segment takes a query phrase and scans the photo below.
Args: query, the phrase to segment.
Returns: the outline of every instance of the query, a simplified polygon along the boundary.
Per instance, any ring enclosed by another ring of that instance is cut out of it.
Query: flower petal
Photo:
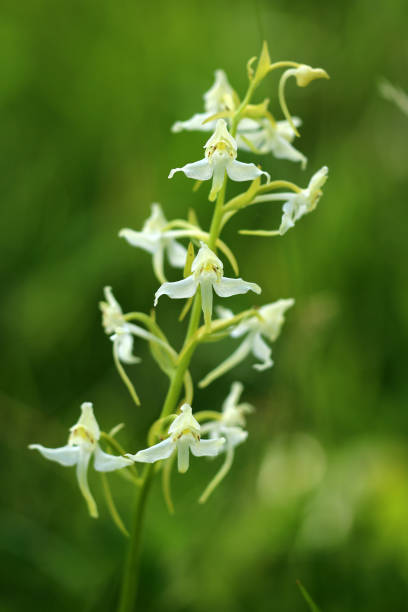
[[[191,434],[185,434],[187,435],[182,435],[180,439],[176,442],[177,449],[178,469],[179,473],[184,473],[188,470],[189,466],[189,452],[192,438]]]
[[[119,233],[119,237],[125,238],[126,241],[132,246],[140,248],[149,252],[149,253],[153,253],[157,247],[158,243],[161,238],[160,232],[153,234],[153,233],[149,235],[145,232],[141,232],[132,230],[128,228],[122,228]]]
[[[161,460],[166,459],[171,455],[175,448],[175,442],[171,439],[173,438],[169,437],[161,442],[146,449],[140,451],[133,455],[131,454],[126,454],[126,458],[127,457],[134,461],[140,462],[151,463]]]
[[[226,447],[233,448],[242,443],[246,440],[248,436],[248,432],[240,427],[234,426],[229,427],[224,427],[223,432],[226,438]]]
[[[223,185],[225,175],[226,167],[225,163],[213,163],[213,181],[211,191],[209,197],[210,201],[214,201],[218,193],[221,189]]]
[[[232,383],[230,392],[226,398],[223,403],[223,408],[222,408],[224,412],[231,409],[235,409],[239,401],[241,395],[243,391],[244,387],[242,383],[237,381]]]
[[[164,249],[162,245],[153,252],[153,259],[152,263],[154,272],[158,280],[162,283],[167,282],[164,273]]]
[[[299,151],[286,139],[282,136],[277,135],[270,147],[271,150],[277,159],[285,159],[296,162],[301,162],[303,170],[306,166],[307,158]]]
[[[284,213],[281,219],[281,223],[278,231],[280,235],[284,235],[287,231],[295,226],[295,224],[291,217],[291,215],[285,212]]]
[[[202,279],[200,282],[201,293],[202,303],[202,309],[204,316],[205,324],[210,327],[211,324],[212,313],[213,301],[213,289],[211,281],[207,279]]]
[[[219,318],[222,319],[226,319],[234,317],[234,312],[230,309],[228,309],[222,306],[217,306],[216,308],[216,312]]]
[[[179,268],[184,268],[186,260],[187,251],[183,245],[174,240],[170,240],[167,246],[167,253],[170,264],[174,267]]]
[[[93,404],[90,402],[83,402],[81,405],[81,415],[78,421],[74,426],[70,428],[70,431],[73,431],[78,425],[83,427],[88,430],[92,437],[96,440],[98,440],[100,436],[100,429],[93,412]]]
[[[167,282],[162,284],[160,288],[156,291],[155,296],[154,306],[156,306],[159,299],[161,295],[165,294],[174,299],[180,299],[192,297],[195,293],[199,282],[195,280],[193,275],[191,275],[186,278],[179,281],[173,282]]]
[[[216,438],[218,439],[204,440],[194,441],[190,446],[191,451],[194,456],[215,456],[219,454],[222,450],[224,446],[225,442],[225,438]]]
[[[87,479],[87,473],[91,452],[81,449],[78,461],[76,470],[78,483],[80,490],[87,503],[90,515],[94,518],[98,518],[98,512],[96,504],[94,499],[90,491]]]
[[[173,124],[171,130],[174,134],[180,132],[184,130],[191,131],[211,131],[214,129],[215,123],[214,121],[203,124],[204,121],[216,113],[210,112],[204,113],[198,113],[193,115],[190,119],[183,121],[178,121]]]
[[[183,171],[188,178],[196,179],[201,181],[208,180],[212,177],[213,171],[211,166],[206,158],[205,158],[196,162],[187,164],[180,168],[176,168],[171,170],[169,174],[168,178],[172,178],[176,172]]]
[[[233,338],[238,338],[249,332],[251,329],[252,317],[246,321],[243,321],[240,323],[230,332],[230,336]]]
[[[193,415],[191,406],[185,402],[180,408],[180,412],[171,424],[168,430],[168,434],[172,434],[175,439],[179,438],[185,431],[194,432],[198,434],[200,433],[200,425]]]
[[[262,338],[260,333],[258,333],[253,336],[252,345],[252,351],[255,357],[263,363],[256,363],[253,367],[259,371],[262,371],[269,368],[273,366],[273,362],[271,358],[272,351]]]
[[[226,168],[228,176],[231,180],[238,181],[248,181],[253,180],[259,176],[264,175],[270,180],[270,175],[266,172],[259,169],[255,164],[251,163],[250,164],[237,161],[238,160],[233,160],[228,163]]]
[[[64,466],[72,466],[76,464],[79,458],[79,447],[77,446],[67,445],[62,447],[51,449],[53,448],[47,448],[39,444],[31,444],[28,449],[34,449],[39,451],[45,458],[49,460],[54,461]]]
[[[262,293],[261,292],[261,288],[255,283],[247,282],[240,278],[236,279],[223,277],[219,280],[214,282],[213,285],[214,290],[219,297],[229,297],[234,295],[243,294],[247,293],[249,291],[253,291],[258,294]]]
[[[133,348],[133,337],[130,333],[126,333],[119,331],[111,337],[111,338],[115,344],[117,353],[119,360],[125,363],[131,364],[138,363],[141,361],[139,357],[134,356],[132,352]]]
[[[129,459],[121,456],[117,456],[106,453],[97,444],[94,453],[94,470],[101,472],[110,472],[119,469],[121,469],[132,464],[132,461]]]

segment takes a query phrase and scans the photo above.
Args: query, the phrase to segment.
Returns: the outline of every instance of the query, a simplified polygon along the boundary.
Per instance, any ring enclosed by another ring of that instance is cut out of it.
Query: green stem
[[[139,494],[137,499],[127,559],[124,570],[121,594],[118,612],[133,612],[137,589],[137,582],[140,559],[141,539],[143,519],[147,499],[154,473],[153,465],[147,465],[142,476]],[[177,406],[185,374],[189,366],[196,344],[192,342],[189,350],[183,351],[176,370],[172,376],[169,388],[163,406],[160,418],[165,417],[176,411]],[[211,224],[208,242],[209,248],[215,251],[221,224],[226,189],[227,177],[225,176],[223,186],[218,195]],[[183,346],[184,350],[199,327],[201,316],[201,296],[198,292],[195,296],[190,316],[189,324]]]
[[[142,484],[139,491],[135,512],[129,547],[123,577],[122,587],[118,612],[132,612],[134,609],[134,605],[137,591],[141,548],[141,537],[144,512],[148,494],[151,485],[154,468],[153,464],[147,464],[142,479]]]
[[[253,80],[250,84],[246,94],[243,100],[237,110],[233,118],[230,131],[231,135],[235,137],[239,121],[240,121],[242,114],[246,107],[249,103],[256,88],[258,83]]]
[[[221,223],[223,214],[223,209],[225,198],[226,189],[227,181],[227,176],[225,173],[223,185],[221,189],[218,194],[210,229],[208,244],[208,246],[211,250],[215,250],[218,237],[220,230]]]
[[[136,504],[134,519],[127,559],[124,571],[121,595],[118,612],[133,612],[137,590],[137,583],[140,555],[143,518],[147,499],[154,473],[154,465],[148,464],[145,469],[141,479],[141,484]],[[172,376],[168,390],[159,419],[165,417],[175,412],[183,383],[184,377],[187,371],[197,343],[190,342],[199,327],[201,316],[201,293],[196,293],[191,311],[188,328],[175,373]],[[226,173],[223,184],[217,198],[208,237],[208,247],[215,252],[222,226],[227,179]],[[232,121],[231,134],[235,136],[239,121],[258,84],[252,81],[249,86],[246,96],[237,110]]]

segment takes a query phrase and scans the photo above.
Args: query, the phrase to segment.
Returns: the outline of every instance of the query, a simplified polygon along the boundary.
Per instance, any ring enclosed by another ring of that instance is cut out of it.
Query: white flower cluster
[[[51,449],[38,444],[29,445],[48,459],[64,466],[76,466],[78,483],[92,517],[98,517],[96,504],[88,486],[87,473],[91,457],[96,471],[106,472],[128,468],[125,474],[138,485],[144,480],[135,476],[136,463],[168,462],[164,466],[171,466],[171,458],[177,457],[178,471],[184,473],[189,469],[190,453],[195,457],[225,455],[223,464],[200,498],[204,502],[231,468],[235,448],[247,439],[246,415],[254,409],[248,403],[238,403],[244,387],[239,381],[233,384],[220,412],[209,410],[192,413],[192,381],[188,368],[192,353],[202,340],[217,341],[227,336],[239,340],[238,345],[227,358],[201,380],[199,387],[205,387],[231,370],[250,355],[255,358],[254,369],[260,372],[273,366],[271,343],[276,341],[284,324],[286,311],[294,305],[294,299],[282,299],[237,313],[218,305],[215,309],[217,317],[213,318],[214,293],[220,299],[250,292],[260,295],[261,287],[254,282],[225,276],[223,263],[216,253],[217,248],[226,256],[238,277],[238,268],[234,254],[219,236],[224,225],[240,208],[264,202],[284,201],[280,228],[271,232],[260,230],[240,232],[267,235],[283,235],[302,217],[315,209],[328,175],[328,167],[323,167],[313,175],[305,189],[287,181],[271,181],[270,175],[255,164],[236,160],[239,150],[260,155],[272,153],[275,157],[301,163],[303,169],[306,165],[306,157],[292,145],[302,120],[289,114],[284,95],[285,82],[292,75],[300,88],[317,78],[327,78],[325,71],[293,62],[271,64],[265,45],[255,73],[248,64],[249,90],[242,103],[229,83],[224,71],[216,70],[214,84],[204,95],[204,110],[185,121],[177,121],[172,128],[173,132],[196,130],[213,133],[204,145],[204,158],[170,170],[169,179],[178,171],[199,182],[213,180],[208,199],[216,202],[210,233],[202,231],[194,212],[187,219],[168,221],[158,203],[152,204],[151,213],[139,231],[124,227],[118,234],[130,244],[151,254],[155,274],[160,283],[154,297],[154,308],[162,295],[187,301],[182,312],[181,319],[195,299],[185,343],[179,353],[172,347],[157,323],[155,314],[124,312],[109,286],[104,288],[105,299],[100,304],[103,328],[111,339],[116,368],[136,403],[140,401],[123,366],[137,363],[141,360],[133,353],[135,338],[146,341],[156,362],[169,377],[173,390],[169,395],[174,401],[169,408],[165,402],[162,413],[149,432],[149,447],[132,454],[125,453],[110,434],[101,433],[90,402],[82,404],[80,420],[71,428],[67,446]],[[259,82],[267,73],[282,64],[288,68],[282,76],[279,87],[279,99],[285,119],[277,122],[267,108],[268,100],[256,106],[246,102]],[[225,203],[226,178],[239,182],[252,181],[247,191]],[[167,281],[165,271],[166,263],[183,272],[176,281]],[[107,442],[107,451],[114,447],[121,455],[108,454],[99,446],[102,438]],[[187,394],[179,409],[177,403],[183,383]],[[205,324],[200,326],[201,315]]]

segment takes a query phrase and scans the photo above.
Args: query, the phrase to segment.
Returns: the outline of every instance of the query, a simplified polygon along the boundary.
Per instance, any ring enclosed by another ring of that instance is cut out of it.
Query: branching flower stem
[[[154,474],[153,464],[147,464],[141,478],[141,484],[138,494],[129,546],[128,554],[124,570],[122,586],[118,612],[133,612],[136,595],[141,545],[141,539],[143,519],[146,502]],[[189,323],[186,335],[176,368],[170,379],[170,384],[159,419],[163,419],[176,411],[184,379],[194,352],[200,340],[195,338],[200,324],[201,314],[201,293],[196,293],[191,311]],[[225,172],[223,185],[218,194],[210,227],[210,233],[206,235],[208,247],[215,252],[218,246],[225,252],[225,245],[220,240],[220,236],[223,226],[223,218],[225,211],[225,196],[228,177]],[[257,80],[251,80],[246,95],[232,118],[230,134],[235,137],[239,122],[258,84]],[[190,224],[183,222],[184,227],[190,229]]]
[[[141,478],[141,485],[138,493],[129,545],[128,553],[124,569],[122,586],[118,612],[133,612],[136,595],[139,569],[143,518],[147,499],[154,475],[154,464],[147,464]],[[197,343],[190,342],[199,327],[201,316],[201,296],[198,292],[195,297],[190,316],[189,324],[177,368],[171,378],[169,387],[159,419],[167,416],[175,412],[185,376]],[[225,176],[223,186],[218,195],[211,224],[208,240],[208,247],[215,251],[221,225],[226,189],[227,177]]]
[[[154,475],[154,468],[152,464],[147,464],[141,478],[141,483],[137,498],[133,523],[130,539],[128,553],[123,575],[123,579],[118,612],[133,612],[136,595],[139,567],[143,518],[148,495]],[[195,349],[199,342],[192,341],[199,327],[201,316],[201,296],[199,292],[195,296],[190,315],[189,324],[177,367],[171,378],[169,387],[159,419],[165,418],[176,411],[179,398],[185,376]],[[225,209],[224,205],[227,182],[227,175],[225,174],[222,187],[218,194],[208,236],[208,247],[215,252],[219,243]],[[247,93],[232,119],[231,134],[235,138],[238,124],[246,107],[250,101],[257,85],[256,81],[251,81]]]
[[[136,595],[139,567],[142,528],[144,512],[148,495],[154,474],[154,468],[152,464],[147,464],[141,478],[141,484],[138,494],[130,540],[128,554],[124,570],[122,586],[118,612],[133,612]],[[171,377],[169,387],[159,419],[163,419],[176,411],[185,376],[195,349],[200,342],[193,339],[200,325],[201,313],[201,293],[197,292],[192,306],[188,328],[184,342],[175,371]],[[220,235],[223,225],[223,216],[225,212],[225,196],[228,177],[225,173],[223,185],[218,194],[208,236],[208,247],[215,252],[217,247],[221,245],[221,250],[224,245],[220,240]],[[230,133],[235,137],[239,122],[258,84],[255,80],[251,80],[246,95],[233,116]]]

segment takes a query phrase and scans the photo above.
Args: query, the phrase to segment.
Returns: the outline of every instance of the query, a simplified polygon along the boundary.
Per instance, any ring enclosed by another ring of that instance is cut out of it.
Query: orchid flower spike
[[[205,150],[205,158],[196,162],[187,164],[180,168],[172,169],[168,178],[172,178],[176,172],[182,171],[188,178],[192,178],[200,181],[204,181],[213,178],[212,188],[209,197],[210,201],[214,201],[224,182],[225,173],[227,173],[230,179],[236,181],[250,181],[264,174],[269,182],[270,178],[268,173],[260,170],[255,164],[251,163],[250,164],[237,161],[237,144],[234,138],[229,134],[226,122],[222,119],[218,119],[214,133],[204,146]]]
[[[247,282],[240,278],[236,279],[228,278],[223,276],[223,265],[221,261],[207,245],[201,242],[201,247],[192,263],[191,270],[192,274],[186,278],[182,280],[174,282],[165,282],[156,292],[154,305],[156,306],[161,295],[165,294],[174,299],[190,298],[195,294],[199,286],[201,287],[202,308],[206,325],[209,326],[211,322],[213,299],[213,289],[219,297],[228,297],[253,291],[258,294],[261,293],[261,288],[255,283]]]
[[[177,121],[171,128],[173,132],[180,132],[184,130],[191,131],[213,131],[215,128],[215,121],[203,123],[212,116],[223,111],[231,111],[235,110],[238,101],[238,97],[228,81],[226,73],[222,70],[215,70],[215,82],[210,89],[204,95],[204,112],[195,114],[189,119],[185,121]]]
[[[131,461],[125,457],[112,455],[104,452],[99,446],[100,430],[94,415],[92,403],[86,402],[81,405],[81,415],[77,423],[70,428],[70,433],[67,445],[59,448],[47,448],[39,444],[31,444],[28,448],[37,450],[47,459],[56,462],[64,466],[76,466],[77,479],[80,490],[86,501],[90,515],[94,518],[98,517],[97,506],[88,486],[87,473],[89,462],[92,454],[94,458],[94,469],[99,472],[110,472],[131,465]]]
[[[153,203],[151,207],[151,214],[145,222],[141,231],[136,231],[126,228],[120,230],[119,236],[125,238],[129,244],[147,251],[152,254],[154,272],[161,283],[165,281],[163,269],[164,255],[166,253],[171,266],[178,268],[183,268],[186,260],[186,248],[174,239],[179,235],[184,236],[187,232],[167,231],[164,229],[168,224],[161,207],[159,203]]]
[[[195,456],[215,456],[221,451],[225,441],[222,437],[212,440],[200,440],[200,425],[193,415],[191,406],[185,403],[181,408],[181,414],[178,415],[168,429],[168,437],[164,440],[146,449],[140,451],[133,455],[127,454],[126,456],[134,461],[138,462],[151,463],[169,458],[176,450],[178,459],[178,472],[185,473],[189,467],[189,450]]]
[[[257,121],[257,130],[251,129],[247,130],[239,129],[237,139],[239,149],[255,152],[259,154],[266,154],[271,153],[278,159],[285,159],[296,162],[300,162],[303,170],[306,166],[307,158],[291,144],[295,137],[295,133],[288,121],[280,121],[273,123],[267,118],[262,118]],[[301,126],[301,120],[297,117],[292,117],[293,123],[296,127]]]
[[[290,228],[294,227],[296,221],[306,214],[312,212],[316,207],[322,195],[322,188],[328,177],[328,169],[325,165],[311,177],[307,188],[303,189],[296,193],[287,193],[265,194],[258,196],[254,199],[254,203],[278,200],[286,200],[282,208],[283,212],[281,224],[277,233],[281,235],[285,234]]]
[[[147,341],[152,341],[163,345],[163,342],[157,337],[143,328],[127,321],[118,302],[113,295],[111,287],[107,286],[104,289],[105,301],[100,301],[100,308],[102,312],[102,323],[106,333],[109,334],[114,346],[114,351],[120,361],[124,363],[131,364],[140,362],[140,358],[133,355],[133,336],[139,337]]]
[[[271,358],[272,350],[264,340],[264,338],[271,342],[275,341],[279,335],[285,319],[285,313],[294,303],[294,299],[282,299],[272,303],[265,305],[259,309],[258,314],[242,322],[234,328],[230,335],[234,338],[244,337],[243,341],[237,349],[223,362],[216,368],[209,373],[199,384],[201,388],[205,387],[240,363],[251,353],[260,361],[252,366],[258,371],[262,371],[273,366],[273,362]],[[232,318],[234,316],[232,311],[222,308],[218,308],[217,310],[222,319]]]

